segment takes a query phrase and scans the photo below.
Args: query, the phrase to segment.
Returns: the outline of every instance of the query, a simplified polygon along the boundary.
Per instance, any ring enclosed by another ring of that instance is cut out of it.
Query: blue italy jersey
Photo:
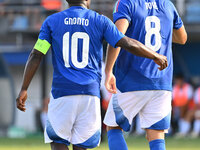
[[[73,6],[68,9],[50,16],[45,20],[40,30],[39,39],[48,41],[52,47],[52,59],[54,71],[53,75],[52,92],[53,97],[56,98],[63,96],[72,95],[81,95],[79,94],[100,96],[100,88],[102,60],[102,55],[103,51],[102,46],[103,38],[110,44],[115,47],[116,43],[124,36],[121,32],[119,32],[113,23],[108,18],[93,11],[82,7],[77,6]]]
[[[144,90],[172,90],[172,74],[173,70],[172,49],[172,35],[173,29],[179,29],[183,24],[173,4],[168,0],[119,0],[116,4],[114,9],[113,16],[114,22],[120,19],[127,19],[129,22],[129,26],[127,31],[126,36],[137,40],[144,44],[148,47],[160,54],[167,56],[168,62],[168,67],[162,71],[158,71],[158,65],[153,62],[155,61],[145,58],[135,56],[126,51],[121,49],[119,56],[116,62],[115,73],[117,81],[117,85],[118,89],[122,92]]]

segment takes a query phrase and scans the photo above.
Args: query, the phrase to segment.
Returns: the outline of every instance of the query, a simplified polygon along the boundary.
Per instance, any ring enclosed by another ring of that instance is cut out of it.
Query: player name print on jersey
[[[68,18],[68,17],[64,19],[64,23],[67,25],[77,25],[88,26],[89,24],[89,20],[84,18],[81,18],[77,17],[79,18],[73,17],[75,18]]]
[[[125,36],[117,30],[116,26],[112,23],[110,19],[93,11],[80,6],[73,6],[61,12],[53,14],[46,19],[43,24],[40,31],[39,38],[41,40],[46,40],[52,47],[52,61],[54,69],[52,87],[51,93],[56,100],[57,98],[69,95],[92,95],[100,97],[100,90],[99,90],[101,78],[101,63],[103,52],[103,45],[102,40],[104,39],[114,47],[119,40]],[[60,24],[60,19],[62,20]]]
[[[146,7],[147,11],[149,9],[153,9],[151,8],[155,9],[158,9],[157,4],[156,2],[145,2]]]

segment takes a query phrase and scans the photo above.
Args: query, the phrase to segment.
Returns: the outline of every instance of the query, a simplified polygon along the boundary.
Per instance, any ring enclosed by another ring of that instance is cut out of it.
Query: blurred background
[[[43,127],[45,121],[47,109],[49,92],[50,92],[52,76],[51,57],[51,51],[48,52],[42,63],[29,88],[28,93],[27,109],[26,113],[16,110],[15,105],[15,99],[20,89],[24,67],[30,52],[36,42],[40,27],[47,16],[51,14],[65,9],[68,7],[65,0],[0,0],[0,136],[4,137],[19,138],[23,138],[31,134],[42,133]],[[172,127],[169,134],[178,137],[190,137],[195,138],[199,137],[200,129],[200,88],[198,88],[200,85],[200,0],[174,0],[172,1],[176,6],[183,20],[188,34],[188,40],[187,44],[183,46],[177,45],[173,45],[174,63],[174,79],[173,102]],[[112,10],[116,1],[117,0],[92,0],[91,9],[95,10],[100,13],[105,15],[112,19]],[[139,127],[139,122],[137,118],[133,121],[133,130],[127,135],[139,136],[145,134]],[[102,106],[103,113],[106,109],[110,96],[102,86]]]

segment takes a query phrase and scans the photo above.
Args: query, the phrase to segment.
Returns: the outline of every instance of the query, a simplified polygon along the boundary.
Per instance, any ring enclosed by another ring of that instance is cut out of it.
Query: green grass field
[[[43,141],[43,137],[41,136],[32,136],[34,137],[30,137],[23,139],[14,139],[4,138],[0,138],[0,150],[50,150],[50,146],[48,144],[44,144]],[[187,139],[189,138],[183,139],[177,139],[169,137],[166,141],[167,146],[167,150],[200,150],[200,139]],[[145,139],[146,138],[141,137],[139,138],[133,137],[129,137],[127,140],[129,150],[148,150],[148,144]],[[101,143],[100,147],[99,147],[93,150],[108,150],[108,146],[106,140],[105,141]]]

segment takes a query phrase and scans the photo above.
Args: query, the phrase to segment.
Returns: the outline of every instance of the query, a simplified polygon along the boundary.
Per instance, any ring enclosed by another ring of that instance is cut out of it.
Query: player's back
[[[172,48],[172,34],[173,28],[179,28],[179,23],[177,14],[175,9],[172,3],[168,0],[122,0],[117,3],[115,11],[113,15],[114,22],[121,18],[126,18],[129,22],[129,26],[126,33],[127,36],[138,40],[144,44],[148,47],[161,54],[166,55],[168,60],[169,65],[165,70],[161,71],[158,70],[158,67],[152,60],[140,57],[134,56],[122,49],[118,58],[116,66],[116,71],[117,83],[120,90],[124,92],[126,91],[139,90],[171,90],[172,72],[173,68],[172,53],[171,46]],[[180,26],[182,23],[180,20]]]
[[[123,35],[121,34],[110,20],[104,16],[97,13],[93,11],[80,6],[73,6],[68,9],[50,16],[46,19],[42,26],[39,38],[43,40],[44,39],[51,43],[52,49],[52,58],[54,70],[53,77],[52,89],[52,93],[55,98],[68,95],[80,95],[80,94],[100,96],[99,89],[100,88],[101,72],[103,48],[102,43],[104,39],[114,46]]]
[[[61,87],[69,91],[69,85],[71,85],[70,89],[72,89],[71,93],[73,94],[76,89],[79,93],[82,89],[84,92],[84,86],[80,85],[88,85],[96,87],[101,77],[101,70],[102,48],[103,32],[99,31],[101,29],[95,29],[99,26],[96,25],[98,17],[98,14],[90,10],[86,9],[82,7],[75,6],[66,10],[53,15],[50,18],[54,26],[52,26],[52,57],[54,69],[53,84],[52,93],[56,93],[53,95],[59,95],[60,90],[55,90]]]

